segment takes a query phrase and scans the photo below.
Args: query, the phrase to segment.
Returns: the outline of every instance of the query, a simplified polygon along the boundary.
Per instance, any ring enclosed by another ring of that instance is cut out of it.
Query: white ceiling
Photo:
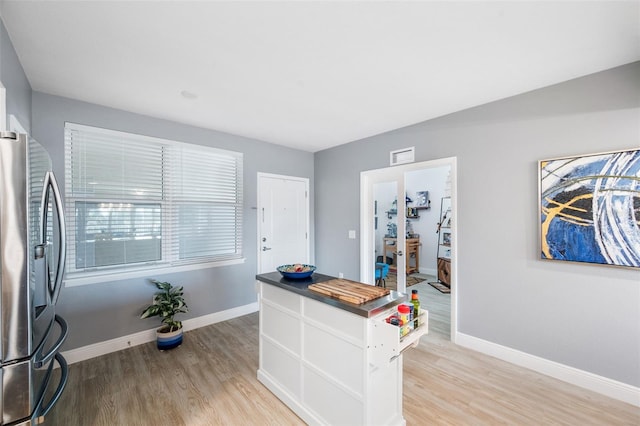
[[[405,2],[295,1],[291,2],[137,1],[30,1],[2,0],[0,12],[33,90],[244,136],[313,152],[560,82],[640,60],[640,1],[579,1],[493,2],[481,1]],[[191,99],[182,95],[183,90],[198,97]]]

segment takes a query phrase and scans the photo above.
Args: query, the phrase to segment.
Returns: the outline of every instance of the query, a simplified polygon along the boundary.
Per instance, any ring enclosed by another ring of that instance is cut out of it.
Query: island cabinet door
[[[302,323],[300,311],[301,297],[295,294],[267,284],[261,284],[259,366],[260,372],[267,374],[274,383],[279,387],[280,391],[289,394],[293,398],[301,398],[301,327]]]
[[[303,299],[303,306],[303,400],[305,405],[322,418],[322,423],[335,425],[339,424],[358,425],[366,424],[366,352],[365,348],[366,326],[366,318],[333,307],[310,299]]]

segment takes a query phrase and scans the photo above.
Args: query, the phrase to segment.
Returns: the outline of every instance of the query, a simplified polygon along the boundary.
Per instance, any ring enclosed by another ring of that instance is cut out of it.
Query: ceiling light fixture
[[[193,100],[194,99],[198,98],[198,95],[194,93],[190,92],[186,90],[182,90],[181,93],[182,97]]]

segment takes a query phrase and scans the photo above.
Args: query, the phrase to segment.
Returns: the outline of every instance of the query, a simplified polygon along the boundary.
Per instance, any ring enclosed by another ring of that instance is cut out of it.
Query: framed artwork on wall
[[[428,191],[418,191],[416,194],[415,208],[429,208],[430,206],[429,193]]]
[[[640,150],[630,150],[542,160],[538,165],[540,229],[540,250],[542,259],[569,261],[640,268]]]

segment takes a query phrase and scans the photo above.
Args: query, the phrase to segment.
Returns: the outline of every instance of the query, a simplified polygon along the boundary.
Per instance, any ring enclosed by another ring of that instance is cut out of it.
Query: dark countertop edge
[[[406,294],[391,290],[389,295],[359,305],[346,302],[308,290],[308,285],[336,279],[336,277],[315,273],[309,278],[298,280],[292,280],[284,278],[278,271],[256,275],[256,279],[260,281],[300,295],[352,313],[367,318],[375,316],[380,313],[407,300]]]

